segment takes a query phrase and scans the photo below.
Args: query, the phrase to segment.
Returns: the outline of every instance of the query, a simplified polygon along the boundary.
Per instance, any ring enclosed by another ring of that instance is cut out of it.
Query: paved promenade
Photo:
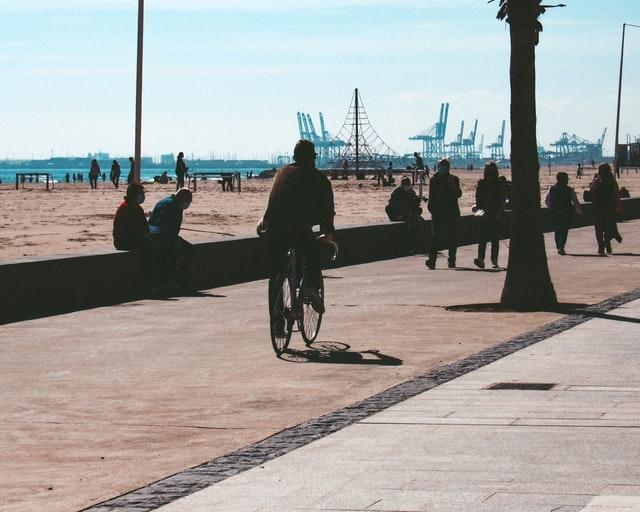
[[[298,336],[292,342],[293,353],[284,360],[275,359],[268,338],[265,281],[211,290],[189,297],[142,301],[0,326],[0,452],[0,510],[8,512],[43,510],[50,512],[80,510],[244,448],[280,432],[355,404],[429,372],[561,319],[568,313],[636,288],[640,282],[640,220],[620,225],[625,241],[611,257],[597,258],[592,227],[571,232],[567,257],[558,256],[547,236],[550,267],[559,298],[567,306],[562,311],[531,313],[496,312],[481,305],[498,301],[505,273],[473,268],[474,246],[459,249],[458,269],[449,270],[443,257],[436,272],[427,270],[421,256],[326,271],[328,310],[318,342],[308,351]],[[583,384],[555,379],[560,386],[540,397],[562,392],[562,386]],[[606,329],[601,337],[619,322],[608,320],[598,324]],[[502,244],[501,263],[506,263],[506,243]],[[344,430],[347,434],[367,422],[359,423]],[[487,396],[515,396],[489,391]],[[292,437],[285,448],[298,446]],[[297,453],[292,450],[275,464]],[[314,478],[310,486],[328,478]],[[376,449],[387,450],[383,441]]]
[[[283,456],[159,509],[163,512],[223,511],[230,512],[343,511],[536,512],[588,512],[640,511],[640,299],[630,303],[364,419],[340,431]],[[547,384],[548,390],[491,390],[498,383]]]

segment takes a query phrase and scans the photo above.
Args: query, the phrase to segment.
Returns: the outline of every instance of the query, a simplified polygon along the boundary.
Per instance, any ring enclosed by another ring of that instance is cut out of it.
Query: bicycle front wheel
[[[312,343],[316,338],[319,332],[323,315],[313,308],[309,299],[305,298],[301,298],[300,303],[300,317],[298,323],[302,337],[307,344]],[[324,303],[324,287],[322,274],[320,275],[319,286],[317,291],[320,298]]]
[[[270,314],[270,330],[272,345],[277,357],[286,351],[292,335],[294,321],[293,306],[293,281],[291,276],[286,273],[279,276],[277,282],[277,286]]]

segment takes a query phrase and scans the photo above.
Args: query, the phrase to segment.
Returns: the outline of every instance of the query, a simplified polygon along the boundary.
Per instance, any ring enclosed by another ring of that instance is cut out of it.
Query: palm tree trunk
[[[557,303],[555,291],[550,277],[541,226],[540,207],[539,164],[537,153],[535,78],[535,47],[538,35],[536,30],[538,1],[533,0],[520,0],[511,3],[510,22],[511,56],[510,72],[511,90],[511,113],[512,215],[511,238],[507,274],[501,298],[502,306],[520,310],[538,310]]]

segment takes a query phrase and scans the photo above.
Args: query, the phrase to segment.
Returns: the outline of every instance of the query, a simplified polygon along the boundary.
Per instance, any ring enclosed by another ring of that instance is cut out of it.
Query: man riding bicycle
[[[270,306],[279,285],[276,278],[283,271],[289,249],[293,246],[298,254],[305,257],[306,269],[301,295],[309,299],[313,308],[320,313],[324,313],[324,305],[317,291],[320,284],[322,243],[317,239],[312,230],[313,226],[320,225],[321,240],[333,242],[335,209],[331,184],[327,177],[315,168],[316,155],[314,144],[307,140],[301,140],[294,146],[293,163],[280,169],[275,177],[265,214],[257,229],[260,236],[266,234],[269,264],[269,296]]]

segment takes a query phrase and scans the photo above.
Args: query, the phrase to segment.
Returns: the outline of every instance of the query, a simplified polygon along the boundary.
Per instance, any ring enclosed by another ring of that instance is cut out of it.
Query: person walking
[[[480,268],[485,268],[486,243],[491,242],[491,262],[493,268],[499,268],[498,262],[500,233],[500,228],[505,206],[506,196],[506,188],[503,180],[499,180],[499,171],[494,161],[485,165],[483,180],[479,180],[476,189],[476,216],[480,217],[479,230],[479,236],[477,258],[474,259],[474,264]]]
[[[128,159],[130,163],[130,170],[127,176],[127,185],[130,185],[134,183],[135,171],[135,162],[134,158],[130,156]]]
[[[177,190],[184,188],[184,178],[187,171],[186,165],[184,161],[184,154],[181,150],[177,157],[175,173],[177,178],[176,189]]]
[[[568,186],[569,178],[567,172],[558,172],[556,176],[557,183],[549,188],[548,192],[545,198],[545,204],[550,211],[554,230],[556,247],[559,255],[566,255],[565,247],[572,218],[575,213],[582,214],[582,210],[578,199],[574,189]]]
[[[121,169],[119,164],[117,160],[113,160],[110,173],[110,180],[114,186],[115,189],[118,189],[121,172]]]
[[[96,159],[92,159],[89,174],[89,178],[91,189],[97,189],[97,182],[100,175],[101,174],[99,165]]]
[[[457,220],[460,216],[458,201],[462,194],[458,178],[450,173],[450,161],[445,158],[436,163],[436,172],[430,181],[428,207],[432,217],[431,227],[432,231],[429,254],[425,264],[429,269],[435,269],[439,246],[443,233],[446,233],[448,241],[448,268],[455,268],[456,264],[457,240]]]
[[[611,167],[608,163],[603,163],[598,166],[597,174],[590,186],[590,190],[592,195],[592,200],[595,231],[598,248],[598,254],[602,256],[612,252],[611,240],[615,239],[621,244],[622,238],[617,228],[616,215],[622,211],[620,202],[618,185],[614,177]]]

